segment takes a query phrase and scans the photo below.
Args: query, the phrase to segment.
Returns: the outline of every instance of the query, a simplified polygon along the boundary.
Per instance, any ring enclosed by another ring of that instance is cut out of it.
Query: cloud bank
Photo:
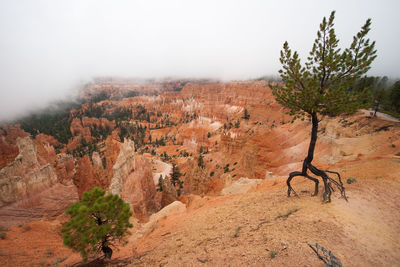
[[[209,1],[183,1],[174,0],[124,1],[120,0],[110,1],[56,1],[13,1],[2,0],[0,7],[0,121],[16,117],[31,109],[39,107],[53,100],[67,97],[71,91],[95,76],[117,76],[147,78],[172,76],[177,77],[236,79],[254,78],[267,74],[276,74],[279,68],[279,52],[284,41],[288,40],[290,45],[305,57],[310,49],[320,22],[323,16],[328,16],[331,10],[336,10],[336,30],[342,45],[346,46],[368,17],[372,17],[373,23],[370,38],[377,41],[378,58],[374,63],[370,73],[374,75],[398,76],[400,57],[398,51],[400,31],[395,20],[400,6],[397,1],[386,1],[384,5],[375,2],[366,5],[364,1],[324,1]]]

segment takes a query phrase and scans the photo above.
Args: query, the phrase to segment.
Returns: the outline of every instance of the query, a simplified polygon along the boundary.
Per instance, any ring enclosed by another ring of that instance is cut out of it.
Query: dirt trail
[[[164,178],[171,175],[172,169],[172,165],[159,160],[153,159],[150,161],[152,162],[153,174],[153,178],[154,182],[156,185],[158,184],[160,175]]]
[[[400,122],[400,120],[394,117],[387,114],[381,112],[377,112],[376,115],[378,118],[388,121],[396,122]],[[372,113],[373,115],[373,110],[363,110],[363,111],[366,116],[371,116]]]

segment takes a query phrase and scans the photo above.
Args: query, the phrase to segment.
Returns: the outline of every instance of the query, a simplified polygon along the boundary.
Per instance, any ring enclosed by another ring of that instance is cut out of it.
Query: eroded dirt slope
[[[397,242],[400,238],[399,212],[400,194],[400,184],[398,178],[400,174],[400,158],[385,158],[381,160],[352,162],[338,167],[345,177],[355,177],[358,181],[346,186],[349,202],[335,197],[331,204],[321,204],[321,197],[310,197],[313,184],[299,177],[294,186],[301,197],[286,198],[285,177],[279,177],[263,182],[255,191],[244,194],[213,197],[194,197],[189,203],[185,213],[163,217],[141,237],[140,231],[132,236],[128,245],[115,252],[113,259],[108,265],[151,266],[317,266],[323,266],[306,243],[318,243],[330,250],[339,258],[345,266],[396,266],[399,260],[400,246]],[[67,257],[59,266],[79,264],[80,257],[62,246],[61,236],[58,232],[60,225],[54,222],[41,221],[30,223],[31,229],[24,232],[21,227],[14,226],[7,232],[5,240],[0,240],[1,260],[8,266],[15,266],[26,263],[28,258],[33,267]],[[138,224],[134,230],[140,230]],[[25,240],[30,240],[29,247]],[[45,239],[38,237],[46,235]],[[275,258],[270,256],[276,253]]]

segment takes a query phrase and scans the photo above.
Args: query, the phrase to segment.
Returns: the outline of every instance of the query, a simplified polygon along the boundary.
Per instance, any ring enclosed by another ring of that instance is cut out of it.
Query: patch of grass
[[[282,218],[286,219],[287,218],[291,215],[298,211],[300,209],[298,208],[294,208],[289,210],[284,214],[280,214],[279,212],[279,215],[275,218],[277,219]]]
[[[352,183],[357,182],[357,179],[353,177],[351,177],[347,179],[347,184],[351,184]]]
[[[271,259],[275,258],[275,257],[278,253],[276,251],[272,250],[270,250],[269,253]]]
[[[235,235],[234,233],[233,238],[237,238],[239,235],[240,229],[241,231],[241,226],[238,226],[235,231]]]

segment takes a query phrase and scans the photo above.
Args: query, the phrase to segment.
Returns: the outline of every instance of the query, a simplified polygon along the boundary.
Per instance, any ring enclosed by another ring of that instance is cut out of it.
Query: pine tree
[[[248,120],[249,120],[250,116],[250,114],[249,114],[247,109],[245,107],[243,119]]]
[[[388,84],[387,86],[388,81],[388,77],[384,76],[385,77],[374,77],[374,83],[373,85],[370,89],[372,97],[371,102],[374,111],[373,116],[375,116],[378,111],[383,105],[387,97],[387,92]]]
[[[126,203],[117,195],[110,194],[105,197],[105,191],[95,186],[91,191],[84,193],[80,202],[76,202],[65,212],[72,217],[70,221],[65,224],[61,231],[63,234],[63,241],[65,245],[80,253],[84,261],[87,261],[87,257],[91,254],[97,253],[101,250],[106,258],[111,258],[113,250],[109,247],[116,242],[121,242],[129,233],[128,229],[133,226],[128,222],[131,215],[129,204]]]
[[[375,42],[370,43],[366,36],[370,30],[371,20],[368,19],[359,32],[354,36],[350,47],[342,50],[338,46],[339,40],[335,37],[334,22],[335,12],[333,11],[328,20],[324,16],[306,64],[302,65],[297,52],[292,53],[287,42],[284,43],[280,56],[282,68],[279,72],[284,84],[271,85],[274,95],[279,103],[288,108],[291,114],[298,118],[310,117],[312,122],[311,138],[307,156],[304,160],[302,170],[290,173],[287,181],[289,197],[292,192],[296,194],[289,182],[296,176],[303,176],[315,182],[315,190],[313,195],[318,195],[318,179],[311,176],[307,173],[308,169],[313,174],[322,178],[324,185],[323,200],[328,203],[333,189],[332,184],[338,187],[342,196],[346,199],[345,190],[340,178],[340,173],[320,170],[312,164],[317,137],[318,124],[324,115],[335,116],[346,113],[353,113],[361,107],[366,96],[364,92],[358,92],[350,90],[352,84],[370,69],[370,65],[376,57]],[[338,176],[338,182],[327,174],[333,173]]]
[[[390,103],[391,107],[395,112],[400,113],[400,81],[398,81],[394,83],[390,90],[389,96],[390,98]]]
[[[182,174],[179,169],[179,167],[175,164],[173,164],[172,172],[171,177],[171,182],[176,189],[178,198],[181,194],[181,190],[183,187],[183,181],[180,180],[180,178],[182,175]]]
[[[179,179],[182,175],[182,173],[180,171],[178,166],[177,166],[174,162],[172,166],[171,183],[175,186],[179,183]]]
[[[198,166],[202,168],[204,168],[204,163],[202,154],[200,154],[198,160]]]

